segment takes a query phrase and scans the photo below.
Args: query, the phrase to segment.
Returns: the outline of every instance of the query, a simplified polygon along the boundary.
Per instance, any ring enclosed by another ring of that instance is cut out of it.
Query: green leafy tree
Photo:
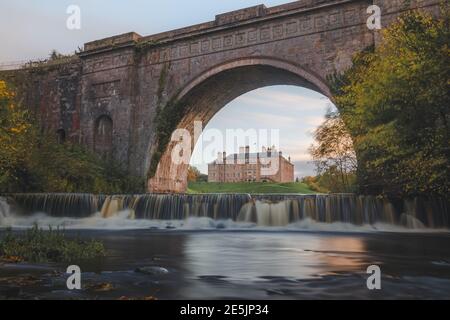
[[[370,49],[354,58],[354,66],[343,75],[335,78],[333,87],[336,100],[342,118],[352,136],[359,162],[358,175],[361,191],[368,193],[386,194],[395,196],[416,195],[433,195],[448,196],[450,179],[449,168],[449,147],[450,87],[449,12],[447,4],[442,10],[440,18],[436,19],[429,14],[418,11],[411,11],[401,16],[396,23],[384,30],[381,45],[375,49]]]

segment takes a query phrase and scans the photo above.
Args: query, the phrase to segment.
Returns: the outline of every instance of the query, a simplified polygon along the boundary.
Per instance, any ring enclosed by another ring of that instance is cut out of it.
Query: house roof
[[[274,159],[280,156],[280,152],[272,152],[270,156],[268,152],[261,152],[259,153],[249,153],[248,155],[250,160],[254,160],[255,163],[258,158],[261,159]],[[226,158],[227,161],[234,161],[235,159],[245,161],[246,157],[246,153],[236,153],[234,154],[228,155]],[[217,160],[215,160],[215,161],[210,164],[217,164]],[[289,161],[286,159],[285,157],[286,161]]]

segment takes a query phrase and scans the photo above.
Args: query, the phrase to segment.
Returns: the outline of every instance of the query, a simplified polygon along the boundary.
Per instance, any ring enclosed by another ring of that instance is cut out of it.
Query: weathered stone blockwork
[[[70,62],[61,64],[50,64],[45,66],[14,71],[0,72],[0,78],[6,79],[10,85],[14,86],[19,95],[20,103],[26,106],[35,114],[42,125],[43,129],[55,133],[59,130],[64,131],[66,138],[76,142],[81,142],[80,137],[80,90],[81,84],[82,62],[78,57],[74,57]]]
[[[384,27],[406,8],[401,0],[304,0],[270,8],[262,5],[218,15],[214,21],[146,37],[130,33],[88,43],[78,58],[64,65],[0,73],[0,77],[6,77],[19,86],[25,104],[37,112],[44,128],[55,131],[64,130],[67,138],[102,152],[107,152],[133,173],[151,177],[148,190],[161,192],[184,191],[186,187],[187,165],[176,166],[169,160],[174,143],[165,146],[159,143],[164,134],[158,124],[193,130],[193,120],[202,120],[205,124],[227,103],[245,92],[268,85],[285,84],[304,86],[330,96],[326,79],[328,75],[345,70],[350,65],[352,55],[377,42],[378,34],[366,27],[368,5],[376,4],[382,8]],[[412,0],[411,6],[437,11],[439,0]],[[107,126],[98,126],[100,117],[112,120],[111,140],[104,131]],[[96,146],[96,141],[109,141],[110,146]],[[150,161],[159,161],[159,166],[152,165]]]

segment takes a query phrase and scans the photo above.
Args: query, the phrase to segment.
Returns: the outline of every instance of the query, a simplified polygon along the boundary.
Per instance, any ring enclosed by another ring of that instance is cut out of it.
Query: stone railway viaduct
[[[193,131],[193,120],[202,120],[204,125],[228,102],[249,91],[269,85],[297,85],[312,89],[332,98],[326,80],[329,75],[341,72],[350,66],[353,54],[378,43],[379,31],[369,30],[366,24],[368,18],[367,7],[378,4],[382,11],[382,26],[386,26],[405,10],[420,8],[437,13],[439,9],[439,0],[412,0],[406,7],[403,0],[302,0],[271,8],[261,5],[217,15],[214,21],[145,37],[133,32],[87,43],[83,51],[72,58],[17,70],[0,72],[0,77],[17,85],[23,103],[37,114],[43,127],[61,138],[83,144],[99,154],[112,157],[132,173],[148,177],[148,191],[153,192],[182,192],[186,191],[187,165],[175,165],[170,158],[175,143],[169,141],[172,131],[179,127]]]

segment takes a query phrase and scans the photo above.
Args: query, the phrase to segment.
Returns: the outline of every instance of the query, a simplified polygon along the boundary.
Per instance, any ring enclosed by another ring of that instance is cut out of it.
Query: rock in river
[[[153,266],[149,266],[145,267],[141,267],[136,269],[135,272],[151,275],[161,275],[168,274],[169,272],[166,268]]]

